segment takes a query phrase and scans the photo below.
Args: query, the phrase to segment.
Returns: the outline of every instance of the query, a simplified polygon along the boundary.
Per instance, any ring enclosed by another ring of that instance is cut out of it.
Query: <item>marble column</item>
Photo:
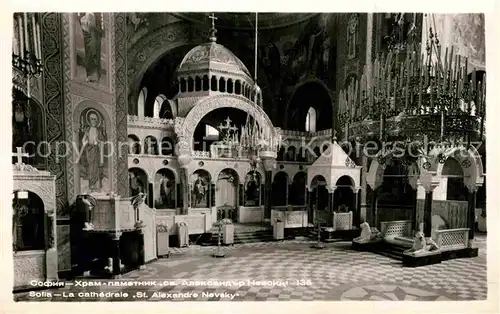
[[[308,218],[308,222],[310,223],[314,223],[314,218],[313,203],[313,199],[312,194],[315,192],[312,190],[307,189],[307,204]]]
[[[264,202],[264,220],[270,220],[271,216],[272,202],[272,172],[275,166],[275,160],[271,158],[267,159],[264,159],[263,164],[265,172],[265,179]]]
[[[334,200],[335,192],[335,187],[331,189],[328,189],[328,218],[332,224],[333,226],[333,215],[335,204]],[[324,222],[328,225],[330,224],[328,222]]]
[[[138,234],[138,244],[139,248],[138,257],[138,265],[141,269],[145,268],[145,249],[144,228],[141,228],[137,230]]]
[[[112,267],[113,273],[113,275],[116,276],[120,275],[121,271],[121,260],[120,255],[121,257],[120,244],[120,240],[122,233],[123,232],[116,232],[111,235],[112,237],[112,243],[113,257],[112,255],[113,263]]]
[[[358,188],[353,188],[353,225],[356,226],[360,226],[361,216],[359,205],[359,193],[360,189]]]
[[[370,207],[371,205],[371,211],[370,209],[371,215],[371,220],[372,226],[378,228],[378,213],[377,208],[378,188],[375,188],[372,193],[372,197]]]
[[[46,225],[47,234],[46,249],[46,281],[58,281],[58,256],[55,238],[57,237],[56,230],[55,215],[54,211],[46,211],[46,218],[47,216]]]
[[[360,217],[362,217],[366,222],[367,220],[367,211],[368,207],[367,200],[367,188],[368,186],[366,180],[366,176],[368,169],[368,158],[365,154],[361,158],[362,165],[361,172],[361,192],[359,196],[360,202]]]
[[[427,238],[431,237],[432,233],[432,209],[433,193],[433,189],[429,189],[425,191],[424,210],[424,236]]]
[[[418,216],[417,201],[417,189],[412,189],[412,230],[414,235],[418,230],[419,228]]]
[[[469,190],[468,197],[468,219],[467,219],[469,231],[469,237],[468,246],[472,248],[475,234],[475,216],[476,198],[477,188],[476,188],[472,190]]]

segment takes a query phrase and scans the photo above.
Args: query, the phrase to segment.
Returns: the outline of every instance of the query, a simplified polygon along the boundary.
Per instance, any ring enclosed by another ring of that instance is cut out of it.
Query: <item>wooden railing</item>
[[[469,228],[457,228],[459,229],[436,230],[435,233],[436,237],[435,241],[438,246],[442,251],[455,250],[460,249],[467,248],[468,244],[468,240]]]

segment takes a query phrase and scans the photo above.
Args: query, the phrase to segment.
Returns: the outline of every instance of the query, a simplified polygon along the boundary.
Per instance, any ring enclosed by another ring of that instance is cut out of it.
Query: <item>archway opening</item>
[[[353,190],[354,186],[354,182],[350,176],[344,175],[337,180],[336,184],[336,188],[334,192],[334,203],[333,201],[334,206],[333,210],[339,212],[347,212],[356,210],[356,205],[354,202],[354,194]]]
[[[157,155],[159,154],[158,145],[157,139],[153,136],[147,136],[144,141],[144,154],[151,155]]]
[[[211,157],[220,157],[224,158],[231,157],[237,157],[239,145],[241,143],[242,127],[246,125],[248,117],[248,113],[239,109],[223,107],[214,110],[205,115],[195,128],[193,142],[193,149],[196,151],[202,151],[214,153],[215,155]]]
[[[290,189],[289,200],[289,204],[297,206],[304,205],[306,204],[306,173],[304,172],[298,172],[293,178],[293,180]]]
[[[378,221],[412,220],[412,212],[416,197],[416,192],[410,184],[409,177],[409,166],[404,164],[401,159],[395,158],[386,161],[387,164],[384,170],[383,181],[379,189],[377,196],[378,215],[379,215]]]
[[[330,211],[328,207],[328,199],[330,195],[327,188],[327,182],[325,178],[320,175],[316,175],[312,180],[310,186],[310,190],[313,192],[309,195],[311,196],[310,202],[312,206],[313,215],[314,219],[319,221],[323,224],[328,223],[330,216]]]
[[[228,168],[221,171],[218,176],[216,184],[215,204],[217,209],[217,216],[218,220],[225,218],[231,219],[232,221],[236,221],[237,215],[236,216],[239,200],[239,178],[237,172],[233,169]]]
[[[155,174],[154,185],[154,192],[153,190],[155,209],[176,209],[176,190],[175,175],[173,171],[166,168],[162,168]]]
[[[446,200],[463,201],[467,201],[468,190],[464,183],[464,172],[461,164],[453,157],[448,157],[443,165],[442,174],[442,180],[445,185],[446,183]]]
[[[303,84],[297,88],[289,105],[286,116],[287,125],[287,129],[292,130],[313,132],[332,128],[333,124],[333,111],[332,109],[333,103],[327,89],[321,83],[314,81]]]
[[[285,172],[281,171],[275,175],[272,186],[272,202],[273,206],[286,206],[287,204],[288,184],[288,180],[289,182],[288,176]]]
[[[45,250],[46,246],[45,225],[45,217],[44,204],[42,200],[37,194],[30,191],[14,191],[13,200],[13,223],[12,227],[13,241],[13,251]]]
[[[128,136],[128,148],[129,154],[140,154],[141,152],[141,146],[139,138],[135,135],[131,134],[129,135]]]

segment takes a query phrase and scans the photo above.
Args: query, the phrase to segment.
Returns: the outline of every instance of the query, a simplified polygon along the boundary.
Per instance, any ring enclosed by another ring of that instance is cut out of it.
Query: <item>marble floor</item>
[[[397,260],[367,252],[352,251],[348,242],[327,243],[322,251],[310,247],[314,242],[303,240],[245,244],[223,248],[226,258],[211,257],[216,248],[196,246],[182,249],[173,248],[169,258],[163,258],[148,264],[145,268],[128,273],[118,280],[104,281],[100,287],[68,285],[61,289],[40,291],[38,295],[27,293],[15,294],[15,301],[101,301],[112,300],[116,301],[145,300],[155,301],[210,300],[234,301],[241,300],[249,301],[312,300],[446,300],[485,300],[487,296],[486,249],[486,236],[479,236],[476,240],[479,251],[479,257],[452,260],[433,265],[415,268],[405,268]],[[118,281],[132,285],[115,287]],[[112,292],[116,294],[99,294],[89,292]],[[145,286],[135,286],[134,282],[142,282]]]

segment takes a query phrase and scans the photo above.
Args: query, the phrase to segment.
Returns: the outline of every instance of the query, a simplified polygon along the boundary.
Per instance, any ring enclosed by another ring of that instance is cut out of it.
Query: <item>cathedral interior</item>
[[[485,120],[486,80],[484,14],[358,13],[86,13],[14,13],[12,112],[14,188],[13,195],[13,227],[14,291],[29,290],[32,280],[51,281],[79,278],[105,278],[130,275],[160,261],[174,261],[174,252],[196,246],[217,249],[213,256],[224,257],[221,246],[244,243],[266,243],[275,240],[295,241],[305,237],[329,257],[332,243],[344,241],[354,253],[387,255],[405,266],[420,267],[457,259],[484,260],[485,246],[479,247],[486,231],[486,133]]]

